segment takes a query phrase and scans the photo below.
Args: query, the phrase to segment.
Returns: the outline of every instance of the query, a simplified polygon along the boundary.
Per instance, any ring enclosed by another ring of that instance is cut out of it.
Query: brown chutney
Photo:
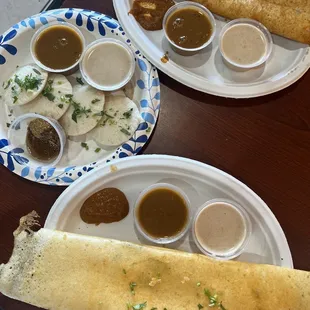
[[[129,211],[129,204],[127,198],[123,192],[116,188],[106,188],[99,191],[87,198],[80,209],[80,213],[81,219],[85,222],[89,224],[94,224],[98,225],[101,223],[109,223],[116,222],[120,221],[128,215]]]
[[[165,27],[167,35],[171,41],[172,41],[177,45],[183,48],[197,48],[201,46],[208,41],[211,36],[213,32],[213,27],[208,17],[205,13],[198,9],[194,8],[185,8],[177,10],[168,17]]]
[[[39,160],[46,161],[52,160],[59,155],[60,149],[60,140],[58,135],[55,129],[46,121],[42,119],[38,118],[31,121],[27,129],[26,141],[26,145],[29,152],[33,157]]]
[[[142,229],[149,235],[156,238],[172,237],[181,232],[185,227],[188,221],[189,215],[186,203],[182,197],[176,192],[168,188],[159,188],[151,191],[143,197],[137,208],[137,219]]]
[[[57,70],[58,69],[65,69],[70,67],[74,65],[80,58],[82,54],[83,50],[83,43],[78,33],[73,29],[68,26],[64,25],[56,25],[47,28],[40,33],[34,45],[34,52],[37,59],[44,65],[49,68]]]

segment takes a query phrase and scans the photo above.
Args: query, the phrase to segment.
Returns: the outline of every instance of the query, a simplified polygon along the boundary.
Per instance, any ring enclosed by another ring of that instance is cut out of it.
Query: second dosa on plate
[[[14,251],[8,263],[0,265],[0,292],[12,298],[47,309],[68,310],[152,309],[152,308],[172,310],[198,309],[199,303],[207,310],[210,303],[209,297],[205,295],[204,289],[209,290],[212,295],[217,294],[218,305],[222,301],[222,308],[218,306],[209,309],[244,310],[308,310],[310,305],[310,273],[276,266],[250,264],[230,261],[226,262],[215,261],[201,255],[187,253],[161,248],[138,245],[126,242],[86,236],[44,229],[28,234],[27,229],[18,231],[15,237]]]
[[[267,27],[270,32],[281,36],[307,44],[310,44],[310,0],[192,0],[204,5],[213,13],[230,19],[245,18],[249,18],[257,20]]]

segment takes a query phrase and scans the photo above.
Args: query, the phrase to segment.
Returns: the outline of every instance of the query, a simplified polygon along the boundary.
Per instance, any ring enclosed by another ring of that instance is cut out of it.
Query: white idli
[[[103,116],[98,124],[88,135],[89,138],[92,138],[99,144],[107,146],[117,146],[130,139],[136,130],[138,126],[142,120],[140,113],[136,105],[133,101],[126,97],[122,96],[107,96]]]
[[[37,113],[57,120],[61,118],[70,106],[70,98],[72,95],[72,87],[68,80],[64,75],[58,74],[50,74],[45,88],[39,96],[29,103],[19,107],[21,114],[30,113]]]
[[[22,67],[17,68],[13,75],[5,82],[3,84],[3,101],[8,105],[12,106],[23,105],[31,101],[37,97],[41,93],[45,86],[48,78],[48,73],[33,63]]]
[[[82,86],[73,86],[73,95],[71,104],[69,108],[63,116],[59,121],[68,136],[77,136],[82,135],[88,132],[94,128],[102,117],[101,113],[104,107],[105,99],[104,92],[97,90],[90,86],[86,85]]]

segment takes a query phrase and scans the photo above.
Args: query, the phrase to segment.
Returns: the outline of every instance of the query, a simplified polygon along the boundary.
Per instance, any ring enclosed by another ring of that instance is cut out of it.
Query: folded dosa
[[[310,45],[310,0],[192,0],[192,1],[201,3],[205,6],[212,12],[216,14],[230,19],[243,18],[249,18],[257,20],[266,26],[270,32],[294,40]]]
[[[0,292],[10,297],[45,309],[68,310],[94,310],[127,309],[146,309],[171,310],[198,309],[198,303],[208,310],[209,300],[204,293],[205,287],[213,294],[217,294],[218,301],[222,301],[223,308],[215,307],[211,309],[242,310],[305,310],[310,308],[310,273],[296,270],[266,265],[259,265],[236,262],[223,262],[215,261],[201,255],[186,253],[168,249],[144,246],[119,241],[86,236],[45,229],[41,229],[37,232],[30,234],[23,230],[15,238],[14,251],[8,263],[0,265]],[[130,288],[132,281],[135,285]],[[146,307],[141,306],[146,303]]]

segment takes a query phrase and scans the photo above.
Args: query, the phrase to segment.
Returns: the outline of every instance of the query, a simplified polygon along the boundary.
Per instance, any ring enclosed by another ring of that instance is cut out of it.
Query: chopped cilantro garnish
[[[5,85],[3,82],[3,85],[4,89],[6,89],[10,86],[11,82],[11,80],[10,78],[7,82],[6,86],[4,86]]]
[[[100,101],[101,100],[97,98],[95,99],[94,99],[90,102],[93,104],[94,104]]]
[[[147,302],[144,302],[144,303],[133,305],[127,305],[128,309],[139,310],[140,310],[146,307],[147,306]]]
[[[95,153],[99,153],[101,150],[101,148],[96,148],[95,151]]]
[[[147,133],[151,132],[151,127],[148,127],[146,130]]]
[[[16,75],[15,74],[14,82],[22,89],[27,90],[25,91],[31,90],[38,89],[41,84],[43,80],[29,74],[22,80]]]
[[[152,307],[151,310],[157,310],[159,308],[155,307]]]
[[[89,148],[87,144],[88,143],[82,142],[81,145],[81,147],[87,149],[85,150],[89,150]]]
[[[53,85],[52,87],[54,81],[52,80],[48,80],[48,81],[45,88],[43,89],[42,94],[44,96],[50,101],[54,101],[55,99],[55,95],[51,92],[54,90]]]
[[[77,123],[77,119],[83,115],[85,115],[86,117],[90,116],[87,114],[91,113],[91,109],[87,109],[84,107],[80,107],[82,106],[78,103],[72,100],[71,99],[71,103],[74,109],[73,113],[72,114],[72,120]]]
[[[64,105],[62,104],[58,104],[58,106],[61,110],[62,109]]]
[[[124,269],[123,268],[123,273],[126,274],[127,274],[126,270]]]
[[[209,307],[217,307],[222,310],[226,310],[224,306],[223,307],[222,302],[218,302],[218,298],[217,294],[212,295],[210,291],[208,289],[204,289],[204,294],[208,297],[209,301]]]
[[[18,98],[17,96],[13,96],[13,103],[15,104],[17,102]]]
[[[6,123],[7,128],[9,128],[11,124],[10,123]]]
[[[120,131],[125,134],[129,136],[131,136],[131,133],[127,130],[125,128],[121,128]]]
[[[62,81],[58,81],[57,83],[58,85],[62,85],[63,84]]]
[[[132,108],[126,112],[123,113],[123,116],[127,119],[129,119],[131,117],[133,110],[133,108]]]
[[[202,286],[201,285],[200,281],[199,283],[198,281],[196,285],[198,286],[196,287],[198,287]]]
[[[203,309],[204,307],[200,304],[198,304],[198,309]]]
[[[33,70],[37,75],[41,75],[41,72],[35,68],[33,68]]]
[[[81,77],[76,77],[76,80],[80,85],[84,85],[84,82],[83,82]]]
[[[138,285],[134,282],[130,282],[129,287],[130,285],[130,290],[133,295],[135,295],[135,287]]]

